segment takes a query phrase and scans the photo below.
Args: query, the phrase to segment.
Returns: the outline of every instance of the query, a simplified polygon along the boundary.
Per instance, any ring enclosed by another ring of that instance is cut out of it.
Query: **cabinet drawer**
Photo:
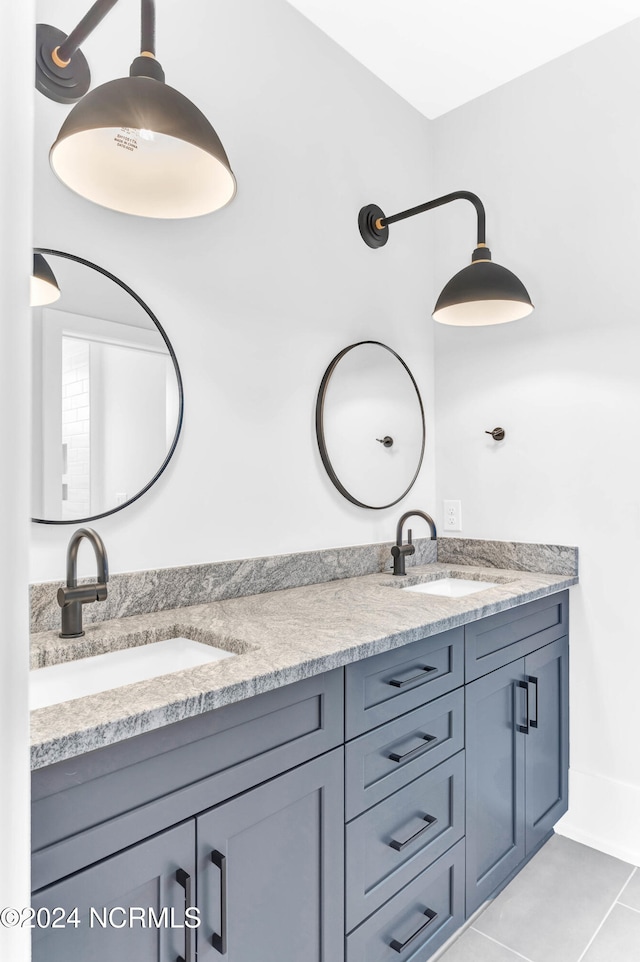
[[[463,684],[464,628],[457,628],[403,646],[347,666],[345,680],[346,714],[345,722],[347,739],[357,736]]]
[[[462,689],[458,689],[346,744],[346,816],[348,820],[397,791],[463,748],[464,728],[464,697]]]
[[[464,786],[465,780],[464,751],[459,753],[372,808],[347,825],[346,836],[347,927],[348,932],[383,904],[408,882],[426,868],[464,835],[465,795]]]
[[[34,772],[32,776],[32,871],[34,887],[39,887],[111,854],[337,746],[343,742],[343,670],[339,669],[203,714]]]
[[[464,839],[460,841],[346,938],[346,962],[395,962],[399,959],[424,962],[464,923]]]
[[[568,590],[511,609],[469,624],[465,628],[465,678],[468,682],[496,669],[568,634]]]

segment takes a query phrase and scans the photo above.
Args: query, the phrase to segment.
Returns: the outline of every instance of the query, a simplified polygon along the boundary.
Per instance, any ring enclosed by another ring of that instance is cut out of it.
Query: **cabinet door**
[[[198,900],[204,922],[198,932],[198,962],[215,962],[223,956],[227,962],[342,962],[344,949],[343,860],[344,838],[343,749],[337,749],[197,817],[197,844],[199,881]]]
[[[47,920],[47,909],[52,913],[51,921],[63,922],[57,909],[63,909],[66,917],[77,907],[77,927],[71,921],[60,928],[50,926],[33,928],[32,962],[67,962],[85,960],[92,962],[113,962],[118,959],[140,962],[175,962],[179,959],[193,962],[196,929],[185,926],[187,902],[195,905],[195,847],[194,822],[190,820],[34,894],[31,902],[41,926]]]
[[[568,703],[568,638],[564,637],[525,658],[525,671],[529,692],[529,733],[526,739],[526,850],[527,854],[541,842],[568,807],[568,742],[569,726]]]
[[[525,734],[519,730],[526,725],[526,685],[524,681],[524,659],[520,659],[477,680],[466,687],[466,912],[469,917],[525,857],[524,806]]]

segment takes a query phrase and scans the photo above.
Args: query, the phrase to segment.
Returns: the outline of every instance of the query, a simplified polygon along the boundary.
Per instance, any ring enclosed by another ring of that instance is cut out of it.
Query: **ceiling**
[[[428,118],[434,118],[640,16],[640,0],[447,0],[288,0],[305,16]]]

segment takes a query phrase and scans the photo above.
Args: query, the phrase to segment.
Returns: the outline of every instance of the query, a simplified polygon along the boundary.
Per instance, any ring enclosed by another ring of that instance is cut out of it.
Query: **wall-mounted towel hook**
[[[498,441],[502,441],[505,437],[505,431],[502,427],[497,427],[490,431],[485,431],[485,433],[490,434],[494,440]]]

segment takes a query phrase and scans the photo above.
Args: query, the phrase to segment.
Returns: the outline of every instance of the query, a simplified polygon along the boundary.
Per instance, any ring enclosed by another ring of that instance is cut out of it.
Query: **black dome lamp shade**
[[[193,217],[210,213],[228,204],[235,197],[236,181],[224,149],[215,131],[203,113],[187,98],[164,82],[164,72],[155,57],[155,10],[153,0],[142,0],[142,53],[131,63],[130,76],[105,83],[85,95],[68,115],[50,152],[50,163],[57,176],[75,192],[101,206],[132,215],[168,219]],[[102,18],[116,0],[98,0],[85,19],[98,7]],[[57,50],[57,56],[74,57],[61,46]]]
[[[533,312],[533,305],[525,286],[511,271],[493,262],[485,240],[485,213],[483,204],[478,196],[468,191],[458,191],[435,199],[424,204],[387,218],[379,207],[372,205],[362,208],[359,215],[359,227],[362,238],[372,248],[384,246],[388,239],[388,225],[459,199],[466,199],[475,205],[478,219],[477,245],[472,255],[471,263],[456,274],[445,286],[436,303],[433,313],[434,321],[453,326],[480,326],[500,324],[522,318]]]
[[[54,274],[49,264],[41,253],[34,252],[33,259],[33,272],[30,283],[30,307],[44,306],[54,302],[60,298],[60,291]]]
[[[184,96],[163,82],[144,75],[136,75],[109,82],[88,93],[69,114],[50,152],[50,163],[57,176],[74,191],[97,204],[128,214],[160,218],[187,218],[206,214],[225,206],[235,196],[236,182],[221,142],[203,114]],[[148,58],[138,57],[132,67],[138,68]]]

